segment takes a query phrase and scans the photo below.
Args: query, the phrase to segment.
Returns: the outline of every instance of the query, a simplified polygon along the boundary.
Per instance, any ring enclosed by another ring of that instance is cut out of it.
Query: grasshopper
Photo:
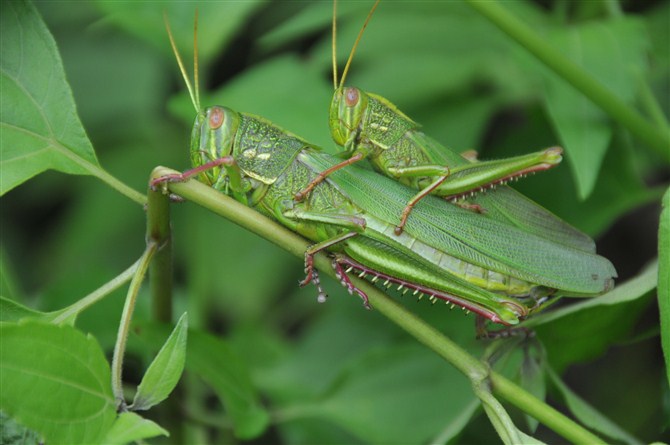
[[[332,49],[334,94],[330,105],[329,120],[331,135],[336,143],[343,147],[347,160],[333,167],[296,195],[296,199],[301,200],[314,185],[332,171],[367,158],[377,171],[419,191],[412,197],[399,215],[399,223],[396,228],[396,234],[401,233],[410,212],[417,202],[429,194],[440,196],[471,210],[486,212],[492,207],[505,206],[506,201],[514,200],[510,191],[504,193],[505,197],[489,199],[482,202],[459,203],[458,200],[504,184],[508,181],[556,166],[562,159],[562,148],[554,147],[535,153],[500,160],[476,161],[453,152],[422,132],[421,127],[388,100],[376,94],[368,93],[354,87],[345,87],[344,83],[354,55],[365,29],[380,0],[377,0],[370,11],[353,46],[339,83],[337,79],[336,46],[336,1],[333,2],[333,32]],[[571,237],[580,238],[580,243],[588,242],[583,235],[567,227],[559,227]],[[545,222],[540,222],[539,232],[546,232]],[[545,211],[545,219],[557,219]],[[527,223],[515,221],[509,221],[521,227]],[[549,229],[554,231],[559,224],[553,223]],[[498,217],[504,212],[494,211]]]
[[[394,233],[396,216],[416,192],[375,172],[356,167],[331,171],[339,160],[324,153],[316,146],[261,117],[220,106],[200,108],[197,89],[192,88],[166,21],[170,40],[197,114],[192,130],[190,151],[193,169],[181,174],[159,178],[152,185],[198,177],[201,181],[265,215],[315,243],[305,253],[305,278],[300,285],[312,282],[318,287],[318,301],[325,301],[326,295],[320,285],[317,271],[313,266],[313,255],[323,250],[330,252],[333,268],[350,293],[357,293],[368,308],[367,296],[350,281],[351,273],[421,296],[427,295],[432,302],[443,300],[497,323],[513,325],[542,307],[551,297],[566,294],[592,296],[612,288],[616,271],[608,260],[591,252],[565,245],[528,233],[497,219],[453,205],[433,196],[426,197],[416,204],[399,236]],[[324,172],[331,172],[312,187],[311,192],[300,201],[294,201],[295,194],[322,176]],[[197,50],[196,55],[194,82],[197,86]]]

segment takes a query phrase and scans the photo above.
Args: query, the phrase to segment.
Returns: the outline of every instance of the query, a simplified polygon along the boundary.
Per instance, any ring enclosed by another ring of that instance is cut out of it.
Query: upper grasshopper
[[[474,312],[495,322],[513,325],[540,307],[553,295],[596,295],[611,288],[616,272],[608,260],[589,251],[530,234],[501,220],[455,206],[431,196],[419,201],[407,219],[404,233],[394,234],[397,216],[416,192],[381,175],[355,166],[326,175],[338,162],[314,145],[260,117],[219,106],[200,109],[197,90],[191,87],[171,34],[170,39],[197,113],[191,137],[191,158],[194,169],[179,175],[161,178],[154,185],[166,181],[183,181],[196,174],[204,182],[317,243],[305,252],[306,276],[303,284],[313,281],[319,288],[319,301],[326,299],[312,264],[312,255],[324,249],[332,253],[334,268],[349,291],[358,293],[367,305],[367,296],[350,282],[348,274],[354,272],[373,281],[383,279],[385,283],[429,298],[433,302],[441,299]],[[312,190],[302,201],[296,202],[293,195],[314,183]]]
[[[409,201],[399,215],[396,233],[400,233],[413,206],[426,195],[433,194],[453,201],[502,184],[512,179],[553,167],[561,162],[562,148],[554,147],[539,152],[505,159],[488,161],[473,161],[453,152],[422,132],[421,126],[399,110],[395,105],[383,97],[344,85],[348,71],[363,33],[378,4],[377,0],[370,11],[353,46],[339,83],[337,79],[336,48],[336,1],[333,2],[333,80],[335,92],[330,106],[329,121],[331,134],[335,142],[344,148],[348,159],[333,169],[339,168],[367,158],[377,171],[419,191]],[[482,212],[489,209],[481,203],[469,203],[462,206]],[[312,188],[311,183],[306,189],[298,193],[297,199],[301,199]]]

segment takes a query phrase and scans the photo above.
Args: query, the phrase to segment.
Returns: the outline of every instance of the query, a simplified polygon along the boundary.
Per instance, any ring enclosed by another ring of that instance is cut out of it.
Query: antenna
[[[380,1],[381,0],[376,0],[367,17],[358,35],[350,53],[348,60],[345,66],[339,86],[342,87],[346,78],[349,68],[356,50],[364,32],[372,16]]]
[[[337,0],[333,0],[333,8],[332,31],[332,58],[333,76],[333,80],[334,90],[338,90],[338,84],[337,79],[338,75],[337,66],[337,54],[336,45],[337,11]]]
[[[164,20],[169,39],[181,73],[190,95],[193,104],[197,112],[200,111],[198,98],[197,97],[198,91],[196,88],[195,93],[186,71],[181,57],[178,50],[171,30],[166,12],[164,12]],[[195,64],[196,75],[196,83],[197,81],[197,63]],[[196,25],[195,29],[197,32],[197,12],[196,15]],[[195,56],[197,61],[197,52]],[[196,87],[197,89],[197,82]]]

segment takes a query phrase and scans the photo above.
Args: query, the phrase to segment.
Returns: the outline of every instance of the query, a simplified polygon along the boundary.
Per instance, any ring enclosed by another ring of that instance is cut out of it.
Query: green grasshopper
[[[159,178],[152,185],[174,181],[184,181],[193,176],[316,243],[305,252],[305,278],[300,284],[315,283],[318,289],[318,301],[325,301],[326,295],[320,286],[317,272],[313,266],[313,255],[325,249],[332,254],[332,267],[350,293],[356,292],[369,308],[367,296],[350,281],[350,274],[397,286],[399,290],[428,297],[433,303],[439,299],[473,312],[494,322],[513,325],[541,307],[550,296],[566,294],[592,296],[611,289],[616,272],[608,260],[594,253],[564,245],[529,233],[485,215],[455,206],[430,195],[417,204],[407,219],[404,232],[398,236],[394,232],[396,215],[416,192],[381,175],[355,166],[334,172],[314,186],[308,196],[300,202],[294,201],[294,195],[339,163],[337,159],[325,154],[316,146],[260,117],[218,106],[200,109],[197,88],[194,93],[168,26],[171,43],[197,113],[193,127],[190,150],[193,169],[178,175]]]
[[[540,152],[499,160],[473,162],[450,150],[422,132],[421,127],[385,98],[353,87],[345,87],[344,82],[362,34],[380,0],[376,0],[353,46],[339,84],[337,80],[336,49],[336,1],[333,2],[333,79],[335,92],[330,107],[329,119],[331,134],[335,142],[343,147],[348,159],[331,170],[335,170],[367,158],[377,171],[419,191],[409,201],[400,214],[396,233],[401,233],[411,209],[418,201],[430,193],[457,203],[459,199],[505,184],[507,181],[550,168],[560,163],[562,151],[558,146]],[[492,208],[498,218],[505,212],[506,201],[515,201],[509,188],[504,196],[459,205],[482,213]],[[589,244],[589,240],[572,228],[554,221],[549,228],[544,221],[532,221],[541,224],[537,231],[556,230],[556,226],[570,238],[580,238],[579,243]],[[301,200],[316,183],[332,171],[328,171],[298,193],[296,199]],[[528,224],[514,219],[510,222],[521,227]],[[557,219],[542,209],[546,220]]]

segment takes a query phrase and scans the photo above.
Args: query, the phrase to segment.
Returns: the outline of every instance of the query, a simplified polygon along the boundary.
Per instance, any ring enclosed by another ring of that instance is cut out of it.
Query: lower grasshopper
[[[535,153],[500,160],[475,161],[452,151],[422,132],[420,126],[385,98],[353,87],[344,87],[344,81],[362,34],[379,2],[376,0],[353,46],[339,84],[337,80],[336,51],[336,1],[333,2],[333,78],[335,91],[330,107],[329,119],[331,134],[335,142],[343,147],[348,159],[331,169],[335,170],[367,158],[377,171],[419,191],[399,213],[396,233],[401,233],[410,212],[418,201],[429,194],[445,198],[455,203],[465,197],[471,197],[470,201],[459,205],[481,212],[489,212],[492,217],[501,218],[527,231],[594,252],[593,242],[588,237],[504,185],[507,181],[556,166],[562,159],[562,148],[554,147]],[[306,196],[312,187],[332,171],[327,171],[295,196],[298,200]],[[495,187],[503,190],[487,197],[475,194]],[[532,216],[521,219],[518,215],[528,215],[529,211]]]
[[[542,306],[549,296],[564,294],[593,296],[611,288],[616,273],[611,263],[603,257],[530,234],[502,221],[446,203],[432,196],[422,199],[407,218],[405,230],[401,235],[394,235],[394,220],[414,191],[376,173],[355,167],[334,172],[318,183],[302,201],[296,202],[293,196],[338,164],[337,159],[325,154],[316,146],[260,117],[218,106],[200,109],[196,90],[194,94],[171,35],[171,42],[197,112],[191,138],[191,158],[194,168],[182,174],[160,178],[153,185],[168,181],[181,181],[196,175],[205,183],[268,216],[315,243],[305,254],[306,276],[303,285],[313,281],[319,289],[319,301],[326,300],[311,261],[314,254],[324,249],[332,253],[332,265],[350,293],[357,292],[367,306],[367,295],[352,285],[348,274],[355,273],[375,281],[382,279],[387,285],[396,284],[400,290],[426,295],[433,302],[441,299],[464,308],[498,323],[513,325]]]

